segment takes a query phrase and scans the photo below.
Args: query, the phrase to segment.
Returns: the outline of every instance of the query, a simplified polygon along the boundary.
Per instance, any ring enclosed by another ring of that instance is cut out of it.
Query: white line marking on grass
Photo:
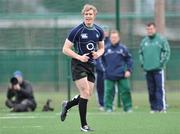
[[[30,113],[8,113],[4,115],[9,116],[31,116],[31,115],[35,116],[44,115],[44,113],[39,113],[31,112],[33,113],[28,112]]]
[[[47,119],[51,118],[55,118],[55,116],[0,116],[0,119],[29,119],[42,118],[49,118]]]
[[[130,115],[137,114],[135,115],[140,114],[147,114],[152,115],[156,115],[160,114],[159,115],[174,114],[180,114],[180,112],[177,112],[173,111],[172,113],[172,111],[165,113],[160,113],[151,114],[147,111],[148,112],[138,112],[140,111],[136,112],[129,113],[123,112],[110,112],[112,113],[105,112],[89,112],[86,114],[91,115],[103,115],[101,116],[108,115],[113,115],[111,116],[116,115],[114,116],[119,115]],[[69,112],[69,114],[76,114],[79,112]],[[56,113],[56,115],[59,115],[59,113]]]
[[[3,126],[2,129],[10,129],[23,128],[42,128],[42,126]]]
[[[46,115],[42,114],[44,115],[38,114],[31,115],[23,114],[7,114],[3,116],[0,116],[0,119],[5,119],[3,120],[10,119],[35,119],[42,118],[46,119],[53,118],[57,118],[58,115],[59,117],[59,113],[53,113],[53,115]],[[130,115],[137,114],[135,115],[140,114],[151,114],[148,112],[134,112],[130,113],[120,112],[114,112],[110,113],[104,112],[89,112],[86,114],[91,115],[103,115],[101,116],[108,115],[114,116],[119,115]],[[180,114],[180,112],[168,112],[165,114]],[[79,112],[70,112],[72,113],[68,113],[71,114],[76,114]],[[162,115],[165,113],[155,113],[154,115],[158,114],[162,114]]]
[[[26,115],[28,114],[22,113],[9,113],[5,115],[10,116],[19,116]]]

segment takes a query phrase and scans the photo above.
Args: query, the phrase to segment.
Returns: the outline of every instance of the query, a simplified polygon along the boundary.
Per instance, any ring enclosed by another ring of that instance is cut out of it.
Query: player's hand
[[[89,59],[88,54],[84,54],[84,55],[79,56],[79,60],[82,62],[88,62]]]
[[[131,76],[131,72],[130,71],[126,71],[125,74],[125,78],[127,78]]]
[[[12,87],[13,89],[11,82],[8,86],[8,89],[12,90]]]
[[[93,59],[95,59],[99,58],[99,56],[98,52],[94,51],[90,52],[92,53]]]
[[[20,90],[20,85],[18,84],[14,85],[13,84],[13,89],[16,90]]]

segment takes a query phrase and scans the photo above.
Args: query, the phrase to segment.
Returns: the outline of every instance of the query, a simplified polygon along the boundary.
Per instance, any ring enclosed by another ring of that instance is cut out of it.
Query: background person
[[[19,71],[15,71],[17,72],[14,72],[13,76],[10,81],[10,84],[8,88],[7,95],[7,99],[5,103],[8,108],[13,109],[10,111],[15,112],[23,112],[34,111],[36,108],[36,102],[34,98],[33,91],[32,87],[30,83],[23,79],[22,73]]]
[[[105,67],[105,85],[104,104],[105,110],[108,112],[112,112],[113,110],[114,90],[114,86],[117,82],[118,92],[120,96],[121,93],[121,97],[123,106],[123,110],[126,112],[131,112],[132,110],[132,101],[131,96],[129,79],[128,79],[131,75],[133,62],[131,56],[131,55],[128,50],[127,47],[120,42],[120,36],[118,31],[114,30],[112,30],[110,34],[111,46],[107,47],[104,54],[103,59]]]
[[[102,112],[104,109],[104,73],[105,69],[102,61],[102,58],[101,57],[97,59],[96,62],[96,88],[98,101],[99,105],[99,108]],[[106,26],[103,27],[104,33],[104,37],[105,35],[104,42],[105,48],[109,46],[110,45],[109,32],[110,29]]]
[[[151,109],[151,113],[158,112],[166,112],[166,102],[165,98],[164,79],[164,68],[169,59],[170,55],[170,51],[169,44],[166,38],[161,36],[161,35],[156,32],[156,27],[155,23],[148,23],[146,27],[147,32],[147,36],[142,39],[140,46],[139,54],[141,66],[144,70],[146,73],[146,78],[148,90],[150,107]]]

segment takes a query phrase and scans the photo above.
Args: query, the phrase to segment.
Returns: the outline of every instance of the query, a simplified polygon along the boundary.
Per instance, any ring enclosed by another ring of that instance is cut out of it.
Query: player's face
[[[109,37],[109,31],[104,31],[104,35],[105,37]]]
[[[156,32],[156,27],[155,29],[154,25],[149,25],[151,26],[147,26],[146,31],[147,29],[147,35],[150,36],[154,35]]]
[[[95,14],[93,10],[87,10],[89,11],[85,11],[83,15],[84,15],[84,21],[85,25],[89,27],[93,25],[95,18],[96,15]]]
[[[111,33],[110,38],[112,45],[113,45],[117,44],[120,40],[119,34],[117,33]]]

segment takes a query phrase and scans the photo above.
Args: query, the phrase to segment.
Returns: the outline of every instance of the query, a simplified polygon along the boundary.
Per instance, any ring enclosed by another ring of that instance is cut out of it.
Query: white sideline
[[[53,116],[27,116],[29,115],[25,116],[24,115],[22,116],[0,116],[0,119],[29,119],[42,118],[56,118]]]
[[[42,126],[20,126],[22,127],[18,126],[3,126],[2,129],[10,129],[23,128],[42,128]]]
[[[19,114],[13,113],[15,114],[7,114],[3,116],[0,116],[0,119],[28,119],[43,118],[57,118],[58,115],[59,117],[59,113],[55,113],[52,115],[51,116],[47,115],[42,115],[42,113],[35,114],[35,115]],[[118,112],[106,113],[108,112],[94,112],[90,113],[92,112],[88,113],[90,112],[86,113],[89,115],[103,115],[101,116],[108,115],[113,116],[122,115],[137,114],[143,114],[141,113],[145,114],[149,114],[149,112],[134,112],[130,113]],[[167,114],[180,114],[180,112],[167,112]],[[73,112],[70,114],[77,114],[77,112]],[[158,113],[161,114],[163,113]]]

